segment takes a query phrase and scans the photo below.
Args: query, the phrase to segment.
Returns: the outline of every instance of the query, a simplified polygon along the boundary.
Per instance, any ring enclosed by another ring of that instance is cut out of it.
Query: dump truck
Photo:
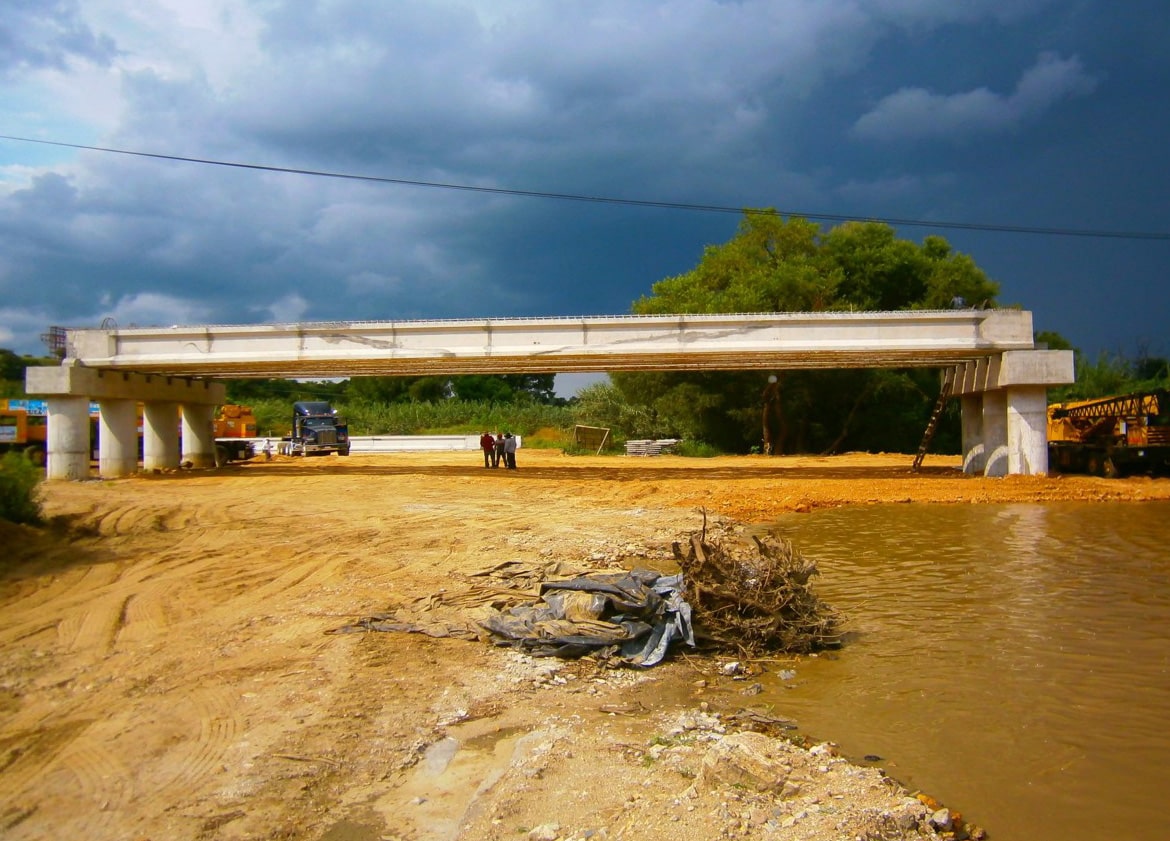
[[[1124,395],[1049,405],[1047,429],[1050,469],[1064,473],[1085,473],[1098,476],[1115,477],[1140,473],[1159,474],[1170,473],[1170,393],[1165,388]]]
[[[281,439],[279,450],[280,454],[298,456],[320,455],[335,453],[340,456],[348,456],[350,452],[350,441],[347,422],[326,401],[301,401],[293,404],[292,432]]]
[[[47,431],[46,410],[44,401],[7,398],[0,402],[0,453],[16,451],[25,453],[34,464],[41,466],[45,465],[47,445]]]

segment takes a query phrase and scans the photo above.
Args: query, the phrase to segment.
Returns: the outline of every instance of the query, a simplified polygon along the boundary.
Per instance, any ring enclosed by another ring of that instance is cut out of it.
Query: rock
[[[555,841],[559,838],[560,832],[560,826],[556,823],[547,823],[533,828],[528,832],[527,837],[530,841]]]
[[[780,792],[780,798],[784,800],[791,799],[799,795],[802,791],[802,784],[786,779]]]
[[[929,819],[931,826],[938,830],[945,832],[951,831],[953,824],[949,809],[943,808],[932,813]]]
[[[710,789],[720,784],[743,787],[760,792],[781,791],[792,770],[784,753],[776,741],[762,734],[750,732],[729,734],[716,742],[704,755],[700,772],[696,782],[698,786]]]

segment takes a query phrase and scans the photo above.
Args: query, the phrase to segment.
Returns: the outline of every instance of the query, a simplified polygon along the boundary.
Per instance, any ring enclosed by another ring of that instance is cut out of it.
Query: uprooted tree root
[[[787,540],[751,535],[750,542],[739,535],[728,533],[709,535],[704,521],[703,531],[692,534],[686,547],[677,542],[673,544],[674,555],[685,575],[685,598],[690,605],[696,632],[716,647],[738,651],[742,657],[772,652],[803,653],[840,646],[840,617],[814,594],[808,581],[818,573],[815,563],[806,561]]]

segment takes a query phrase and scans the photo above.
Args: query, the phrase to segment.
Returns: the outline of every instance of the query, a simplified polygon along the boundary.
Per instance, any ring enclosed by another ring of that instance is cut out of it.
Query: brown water
[[[775,529],[822,569],[816,592],[848,616],[849,641],[839,653],[775,666],[754,702],[775,704],[777,712],[794,718],[806,735],[835,741],[851,760],[875,753],[881,766],[907,786],[924,790],[990,831],[993,841],[1162,839],[1170,836],[1165,809],[1170,791],[1170,503],[933,506],[901,505],[845,508],[783,518]],[[781,668],[796,672],[785,681]]]

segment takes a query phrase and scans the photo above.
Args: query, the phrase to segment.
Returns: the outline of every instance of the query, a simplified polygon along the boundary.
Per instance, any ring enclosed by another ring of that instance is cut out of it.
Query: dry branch
[[[682,543],[673,544],[674,554],[686,578],[685,598],[690,603],[696,632],[719,647],[735,650],[744,657],[769,652],[804,653],[840,645],[839,617],[813,593],[809,582],[818,572],[815,564],[805,560],[786,539],[752,536],[749,540],[734,532],[709,532],[705,522],[702,532],[692,534],[684,552]]]

